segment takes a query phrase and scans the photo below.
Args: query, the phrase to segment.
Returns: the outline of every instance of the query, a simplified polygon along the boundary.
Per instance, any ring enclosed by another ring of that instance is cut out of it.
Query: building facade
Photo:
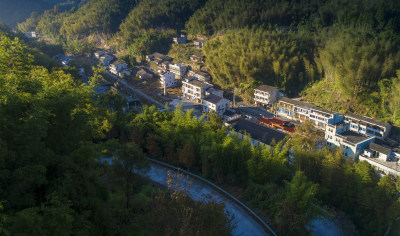
[[[276,114],[283,117],[300,122],[310,121],[315,127],[319,129],[324,130],[328,124],[335,124],[343,120],[343,116],[336,112],[329,111],[321,108],[312,104],[284,97],[279,100],[276,109]]]
[[[179,35],[181,36],[175,37],[173,39],[174,43],[177,44],[186,44],[187,40],[187,36],[183,34]]]
[[[186,66],[182,63],[177,63],[175,64],[170,64],[169,67],[169,71],[173,73],[180,78],[183,79],[187,71],[187,66]]]
[[[182,87],[183,97],[195,101],[199,103],[202,103],[202,101],[205,96],[205,90],[213,86],[209,84],[195,79],[190,79],[182,81]]]
[[[203,111],[206,112],[214,111],[215,112],[222,117],[223,115],[227,110],[229,108],[230,102],[229,100],[213,94],[211,94],[203,98]]]
[[[161,72],[160,83],[163,88],[165,84],[166,89],[167,88],[173,87],[177,85],[177,81],[175,79],[175,74],[174,74],[170,72],[163,72],[162,74]]]
[[[256,105],[265,106],[270,106],[278,100],[279,93],[279,89],[275,87],[266,85],[261,85],[254,90],[254,100]]]
[[[344,122],[350,125],[350,130],[355,132],[382,139],[386,138],[389,134],[391,129],[391,125],[388,124],[371,118],[359,115],[352,113],[346,113],[344,117]]]

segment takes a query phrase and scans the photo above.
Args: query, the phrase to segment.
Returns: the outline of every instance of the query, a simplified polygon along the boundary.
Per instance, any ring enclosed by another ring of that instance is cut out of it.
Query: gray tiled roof
[[[344,132],[339,134],[338,136],[340,136],[344,137],[344,141],[348,141],[347,142],[354,145],[361,142],[371,138],[372,137],[367,136],[357,133],[356,133],[352,131],[346,131]]]
[[[195,86],[203,88],[204,87],[208,85],[208,84],[195,79],[191,80],[188,82],[188,83]]]
[[[354,113],[349,113],[351,112],[347,113],[346,112],[345,116],[348,117],[362,121],[373,124],[378,126],[385,127],[389,126],[390,125],[384,122],[373,119],[369,117],[362,116]]]
[[[371,143],[370,142],[369,147],[371,150],[379,152],[387,155],[387,154],[391,152],[391,149],[375,143]]]
[[[215,104],[216,104],[223,99],[223,98],[213,94],[211,94],[207,96],[202,100],[204,100],[210,103]]]
[[[266,92],[271,92],[276,89],[278,88],[272,86],[266,85],[261,85],[257,87],[256,90],[260,90]]]
[[[233,128],[237,131],[244,131],[251,135],[252,138],[256,140],[266,144],[270,144],[273,138],[277,143],[285,138],[286,134],[275,130],[265,126],[254,123],[250,121],[244,119],[240,119],[234,126]]]
[[[283,97],[279,100],[299,107],[306,107],[314,109],[314,110],[330,114],[334,114],[337,112],[333,112],[322,108],[315,105],[314,104],[302,101],[300,101],[284,97]]]

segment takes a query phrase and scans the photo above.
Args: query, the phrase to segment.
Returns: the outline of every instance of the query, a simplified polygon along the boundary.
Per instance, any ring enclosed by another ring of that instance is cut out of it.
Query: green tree
[[[190,142],[186,142],[182,149],[179,152],[179,157],[178,155],[179,160],[186,168],[190,169],[193,165],[195,161],[195,154],[194,149],[191,143]]]

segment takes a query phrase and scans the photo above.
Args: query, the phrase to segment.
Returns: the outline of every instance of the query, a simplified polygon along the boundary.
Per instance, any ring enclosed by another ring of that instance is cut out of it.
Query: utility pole
[[[233,96],[233,107],[236,107],[235,96],[236,90],[237,90],[235,86]]]

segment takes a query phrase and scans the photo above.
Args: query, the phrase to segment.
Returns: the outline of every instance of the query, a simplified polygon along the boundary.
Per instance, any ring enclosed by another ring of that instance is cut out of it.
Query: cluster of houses
[[[127,64],[123,63],[116,59],[116,57],[112,54],[108,52],[104,51],[98,51],[94,53],[94,56],[98,59],[102,66],[103,66],[108,69],[111,73],[116,75],[120,77],[127,76],[131,75],[131,72],[130,72]]]
[[[260,123],[263,123],[269,126],[279,124],[283,130],[287,125],[287,121],[292,121],[302,123],[307,121],[312,123],[315,128],[325,132],[325,145],[331,149],[341,148],[346,158],[351,158],[357,160],[365,160],[385,173],[400,175],[400,167],[398,170],[398,161],[400,157],[399,149],[393,148],[393,141],[388,137],[391,129],[391,125],[368,117],[359,115],[352,113],[340,114],[337,112],[324,109],[313,104],[296,99],[287,98],[280,90],[274,87],[265,85],[261,85],[254,90],[254,101],[256,105],[271,107],[275,104],[275,117],[271,119],[260,119]]]

